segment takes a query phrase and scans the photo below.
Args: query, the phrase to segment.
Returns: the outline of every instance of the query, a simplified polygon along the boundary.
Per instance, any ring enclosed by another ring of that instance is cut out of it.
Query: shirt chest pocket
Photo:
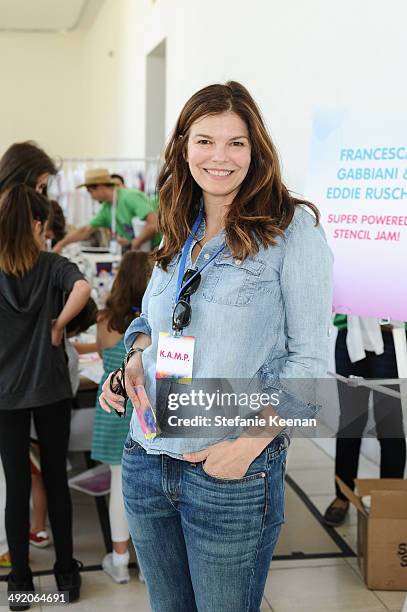
[[[203,286],[203,297],[208,301],[233,306],[248,306],[259,292],[263,292],[266,288],[270,289],[269,281],[276,284],[278,280],[278,275],[277,271],[268,271],[264,262],[258,259],[247,258],[243,261],[237,260],[230,257],[222,257],[214,262],[209,268]]]
[[[154,269],[152,281],[151,295],[154,296],[161,294],[167,287],[174,276],[178,261],[178,256],[172,260],[168,266],[166,273],[158,266]]]

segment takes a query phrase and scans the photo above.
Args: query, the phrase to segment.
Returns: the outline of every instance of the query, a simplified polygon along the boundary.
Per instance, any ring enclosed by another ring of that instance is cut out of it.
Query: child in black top
[[[28,451],[31,415],[33,416],[41,448],[41,467],[48,498],[49,514],[56,554],[55,572],[58,588],[70,592],[71,601],[79,597],[80,579],[77,562],[73,558],[72,527],[72,509],[66,474],[66,459],[69,435],[72,395],[66,358],[62,343],[63,331],[68,322],[83,308],[90,295],[90,289],[76,265],[58,255],[41,251],[49,209],[49,202],[32,188],[20,183],[4,191],[0,200],[0,384],[0,452],[7,482],[6,530],[13,568],[8,580],[10,590],[33,590],[28,557],[30,467]],[[63,308],[63,294],[69,292],[69,296]],[[22,609],[11,605],[10,609]]]

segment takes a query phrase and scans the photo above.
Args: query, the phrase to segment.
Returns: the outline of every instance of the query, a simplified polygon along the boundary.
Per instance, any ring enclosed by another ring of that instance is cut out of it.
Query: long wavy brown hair
[[[21,183],[11,187],[1,194],[0,199],[0,270],[6,273],[21,277],[32,269],[36,263],[41,251],[40,246],[34,234],[34,221],[38,221],[44,226],[50,214],[49,200],[28,186]]]
[[[116,331],[123,334],[133,319],[139,316],[141,309],[141,302],[151,274],[152,264],[151,257],[148,253],[135,251],[130,251],[123,256],[118,272],[113,284],[111,292],[106,302],[105,309],[101,310],[98,315],[98,321],[102,321],[106,323],[108,331]]]
[[[238,82],[230,81],[225,84],[214,84],[199,90],[187,101],[181,112],[164,154],[164,163],[158,178],[157,187],[159,198],[159,225],[164,237],[163,243],[154,256],[164,271],[172,258],[181,251],[198,213],[201,194],[201,189],[192,176],[187,161],[187,148],[190,129],[195,122],[206,116],[234,111],[246,124],[251,144],[251,163],[247,174],[225,218],[225,232],[227,244],[233,256],[242,259],[257,252],[260,245],[267,247],[276,243],[276,237],[283,234],[293,217],[295,207],[300,204],[306,205],[315,213],[316,225],[319,221],[319,213],[314,204],[292,197],[282,181],[277,151],[268,133],[257,105],[245,87]]]

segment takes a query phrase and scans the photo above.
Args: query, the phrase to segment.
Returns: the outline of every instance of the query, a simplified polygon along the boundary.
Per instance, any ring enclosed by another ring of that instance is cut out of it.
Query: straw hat
[[[83,184],[77,185],[76,189],[77,188],[85,187],[95,185],[103,184],[112,185],[116,185],[115,181],[110,175],[107,169],[100,168],[98,169],[91,169],[86,171],[85,176],[85,180]]]

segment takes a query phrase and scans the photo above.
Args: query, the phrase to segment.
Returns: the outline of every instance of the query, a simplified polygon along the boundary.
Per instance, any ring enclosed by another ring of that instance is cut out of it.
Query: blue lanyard
[[[198,270],[196,272],[182,287],[182,280],[185,273],[186,261],[192,242],[194,239],[197,231],[203,219],[203,208],[201,208],[198,216],[193,225],[191,232],[186,241],[182,250],[177,282],[176,298],[176,302],[179,302],[181,290],[190,285],[194,281],[195,277],[205,269],[219,254],[226,246],[225,242],[211,258]]]

